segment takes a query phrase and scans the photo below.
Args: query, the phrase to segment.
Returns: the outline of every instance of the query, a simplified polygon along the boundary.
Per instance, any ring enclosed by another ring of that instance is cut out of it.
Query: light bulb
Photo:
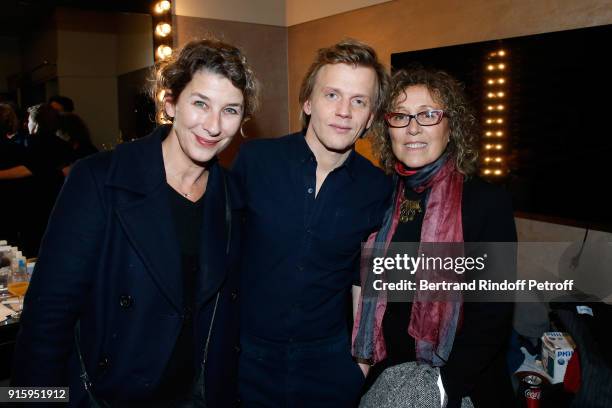
[[[162,23],[158,23],[155,30],[156,34],[161,37],[165,37],[171,33],[172,29],[170,24],[163,22]]]
[[[170,10],[171,6],[170,2],[166,0],[164,0],[157,3],[156,4],[154,8],[154,9],[157,14],[161,14],[166,12]]]

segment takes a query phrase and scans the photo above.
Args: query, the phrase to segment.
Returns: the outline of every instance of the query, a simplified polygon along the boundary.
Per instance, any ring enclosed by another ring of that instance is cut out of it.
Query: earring
[[[242,122],[239,129],[242,137],[245,138],[247,137],[244,131],[243,127],[245,123],[249,120],[251,119],[249,118],[244,118]]]

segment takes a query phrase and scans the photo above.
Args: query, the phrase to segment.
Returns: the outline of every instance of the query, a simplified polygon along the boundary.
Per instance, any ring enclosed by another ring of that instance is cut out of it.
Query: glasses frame
[[[391,128],[403,128],[408,127],[413,119],[416,121],[419,126],[434,126],[440,123],[443,118],[447,116],[445,111],[440,109],[428,109],[414,114],[410,114],[399,112],[389,112],[384,115],[385,123]],[[420,123],[417,117],[420,113],[421,114],[425,112],[441,112],[439,119],[436,123],[428,124],[424,124]],[[393,115],[403,115],[409,117],[408,123],[404,126],[395,126],[390,124],[389,121]]]

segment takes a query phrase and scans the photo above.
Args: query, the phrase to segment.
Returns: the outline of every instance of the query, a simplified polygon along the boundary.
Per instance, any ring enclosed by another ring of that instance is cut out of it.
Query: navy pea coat
[[[74,327],[78,320],[80,327],[80,346],[94,395],[108,401],[150,400],[172,353],[186,313],[183,308],[180,253],[167,193],[161,143],[170,128],[166,126],[137,141],[119,145],[115,151],[97,154],[77,162],[66,181],[50,218],[26,298],[17,342],[11,384],[22,386],[70,386],[70,402],[72,406],[83,406],[88,404],[75,347]],[[236,268],[241,212],[240,195],[230,175],[215,162],[211,165],[205,197],[196,297],[199,301],[193,312],[196,368],[201,366],[216,297],[220,293],[205,368],[205,391],[208,407],[233,406],[237,396],[236,381],[238,342],[238,301]]]

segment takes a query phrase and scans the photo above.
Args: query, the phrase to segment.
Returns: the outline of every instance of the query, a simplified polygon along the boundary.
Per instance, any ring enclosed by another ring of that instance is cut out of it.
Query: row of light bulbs
[[[491,162],[500,163],[504,160],[503,159],[502,157],[486,157],[485,160],[485,162],[489,163]]]
[[[506,50],[501,49],[497,51],[489,53],[488,59],[496,61],[486,65],[486,72],[495,77],[486,78],[486,85],[490,88],[484,92],[486,97],[489,101],[485,108],[487,112],[494,113],[493,116],[485,117],[485,128],[484,136],[489,139],[494,138],[504,138],[505,132],[498,127],[505,123],[505,118],[503,117],[506,107],[504,103],[490,103],[494,100],[506,99],[507,93],[505,89],[506,78],[502,76],[495,76],[496,72],[505,71],[507,68],[507,63],[502,60],[507,54]],[[504,158],[502,152],[504,145],[501,143],[495,143],[485,142],[483,147],[486,153],[484,160],[485,165],[481,173],[486,176],[501,176],[507,174],[504,165]]]
[[[505,70],[506,66],[505,64],[501,63],[499,64],[490,64],[487,66],[487,70],[489,71],[500,70]]]
[[[172,44],[172,27],[169,22],[172,5],[169,0],[162,0],[154,4],[154,13],[158,22],[155,26],[154,33],[156,38],[154,43],[158,44],[155,52],[157,61],[161,61],[171,57],[173,51],[171,46]],[[166,119],[163,110],[158,110],[156,117],[157,123],[164,124],[172,123]],[[165,95],[165,90],[160,90],[156,96],[159,103],[163,102]]]
[[[500,84],[505,84],[506,81],[505,78],[501,77],[497,78],[491,78],[487,80],[487,84],[490,85]]]
[[[172,34],[172,25],[166,21],[161,21],[156,24],[154,31],[156,37],[161,40],[166,39]],[[154,6],[154,14],[163,17],[168,16],[171,11],[172,6],[170,1],[166,0],[162,0],[157,2]],[[172,54],[172,47],[165,42],[160,44],[156,47],[156,56],[157,60],[163,60],[170,57]]]
[[[503,146],[502,144],[485,144],[485,149],[487,150],[491,150],[495,149],[496,150],[500,150],[504,147]]]

